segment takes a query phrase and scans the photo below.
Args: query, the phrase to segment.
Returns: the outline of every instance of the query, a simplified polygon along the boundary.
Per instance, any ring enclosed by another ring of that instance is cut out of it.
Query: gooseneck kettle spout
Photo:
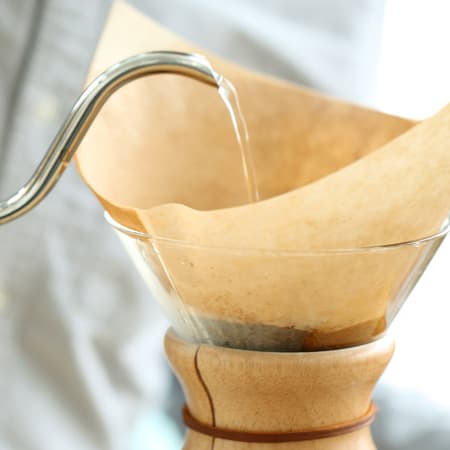
[[[10,198],[0,201],[0,224],[6,223],[24,214],[38,204],[50,191],[55,185],[68,165],[87,131],[106,100],[118,89],[128,82],[150,74],[163,73],[176,73],[187,76],[214,86],[219,87],[222,77],[212,69],[209,63],[203,56],[185,53],[165,51],[143,53],[130,57],[110,67],[96,78],[86,89],[75,103],[69,115],[58,132],[42,160],[30,179],[14,194]]]

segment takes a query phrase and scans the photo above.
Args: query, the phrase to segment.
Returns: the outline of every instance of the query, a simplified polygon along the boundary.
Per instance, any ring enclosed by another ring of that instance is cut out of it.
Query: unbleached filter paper
[[[249,204],[239,151],[227,112],[215,89],[179,75],[157,75],[134,81],[115,93],[101,111],[76,155],[78,171],[112,217],[124,225],[160,238],[184,241],[182,246],[163,239],[146,243],[153,267],[187,311],[204,318],[202,325],[218,336],[230,332],[227,324],[259,330],[288,330],[282,337],[294,342],[288,349],[332,347],[362,342],[384,330],[391,305],[412,269],[423,259],[423,248],[411,246],[368,252],[347,249],[396,243],[423,238],[439,231],[450,209],[450,106],[420,124],[320,95],[292,84],[257,74],[195,47],[166,30],[121,1],[114,5],[91,65],[89,80],[125,57],[144,51],[173,50],[206,54],[215,70],[231,81],[237,89],[248,126],[261,201]]]

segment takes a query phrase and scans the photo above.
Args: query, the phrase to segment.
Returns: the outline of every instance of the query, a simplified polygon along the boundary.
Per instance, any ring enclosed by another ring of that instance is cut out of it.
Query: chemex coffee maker
[[[104,207],[105,215],[172,324],[165,341],[167,355],[185,393],[186,450],[270,449],[363,450],[375,448],[369,429],[377,410],[372,401],[372,391],[394,352],[394,341],[386,331],[449,230],[450,188],[449,107],[421,124],[329,99],[298,87],[245,70],[211,55],[199,56],[196,49],[123,4],[115,5],[91,66],[90,81],[30,181],[0,205],[0,223],[11,221],[38,204],[55,184],[75,153],[78,171]],[[236,86],[248,126],[252,147],[245,147],[246,130],[226,75]]]

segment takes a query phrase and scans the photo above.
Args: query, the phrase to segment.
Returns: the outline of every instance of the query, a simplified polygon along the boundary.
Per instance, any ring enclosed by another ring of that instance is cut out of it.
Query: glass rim
[[[126,226],[118,222],[106,211],[104,211],[104,216],[107,222],[116,230],[131,237],[177,246],[197,249],[221,251],[233,252],[275,254],[282,256],[307,256],[331,254],[349,254],[358,253],[381,252],[404,247],[418,247],[430,242],[436,241],[446,236],[450,229],[450,216],[445,219],[439,231],[433,234],[417,239],[395,243],[343,248],[316,249],[294,250],[275,249],[267,248],[233,247],[198,244],[185,240],[181,240],[153,235],[148,233],[142,232]]]

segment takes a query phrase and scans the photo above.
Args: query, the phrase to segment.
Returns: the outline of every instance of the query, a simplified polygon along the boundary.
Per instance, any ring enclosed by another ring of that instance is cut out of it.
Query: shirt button
[[[59,103],[57,97],[48,96],[44,98],[40,102],[35,105],[34,115],[43,122],[48,124],[54,121],[58,117],[59,111]]]
[[[10,302],[10,300],[5,291],[1,289],[0,290],[0,314],[6,312],[7,309]]]

